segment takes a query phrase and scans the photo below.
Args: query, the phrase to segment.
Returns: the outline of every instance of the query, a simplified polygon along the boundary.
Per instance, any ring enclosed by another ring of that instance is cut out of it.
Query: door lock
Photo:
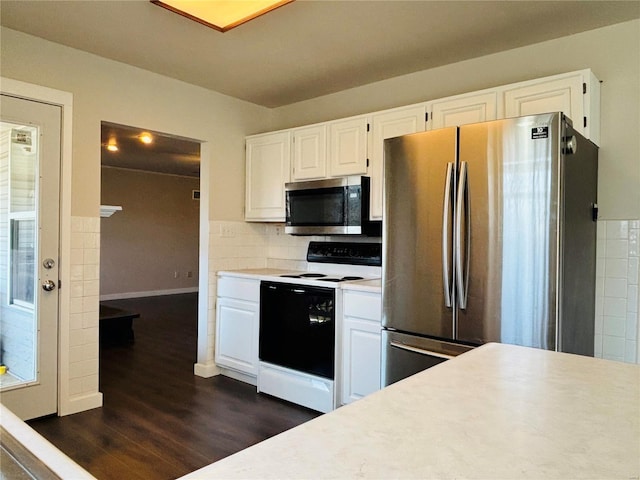
[[[55,289],[56,285],[54,281],[50,280],[45,280],[42,284],[42,286],[43,290],[47,291],[51,291]]]
[[[55,265],[55,261],[51,258],[47,258],[41,263],[43,263],[43,267],[46,269],[50,269],[54,267]]]

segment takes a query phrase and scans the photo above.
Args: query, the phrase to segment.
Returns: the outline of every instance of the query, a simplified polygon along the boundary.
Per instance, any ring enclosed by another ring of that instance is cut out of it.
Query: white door
[[[326,135],[327,128],[326,125],[318,125],[294,130],[292,135],[293,147],[293,162],[292,181],[318,179],[323,179],[326,175],[326,166],[327,162],[326,147],[327,140]]]
[[[291,132],[279,132],[273,134],[269,134],[251,137],[246,140],[246,178],[245,221],[277,221],[281,222],[285,220],[285,184],[290,178],[290,158]]]
[[[0,376],[0,401],[22,419],[35,418],[57,412],[57,378],[59,223],[60,156],[61,146],[61,107],[12,97],[2,94],[0,106],[0,250],[0,348],[1,356],[0,361],[7,371]]]
[[[371,181],[371,194],[370,217],[373,221],[383,219],[384,201],[384,139],[425,131],[425,104],[420,105],[400,108],[374,115],[372,121],[372,142],[371,163],[369,174]]]
[[[336,121],[330,123],[329,144],[330,144],[329,157],[330,161],[329,168],[329,176],[344,176],[351,175],[366,174],[367,170],[367,117],[358,117],[356,118]]]
[[[489,93],[470,95],[440,100],[432,103],[432,115],[431,130],[436,129],[494,120],[497,118],[497,95],[494,91]]]

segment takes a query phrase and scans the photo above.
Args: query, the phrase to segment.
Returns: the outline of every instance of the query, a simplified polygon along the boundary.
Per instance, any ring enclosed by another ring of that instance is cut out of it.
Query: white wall
[[[599,194],[600,217],[607,220],[640,219],[640,19],[562,38],[398,77],[283,107],[276,109],[276,128],[285,128],[375,111],[379,110],[566,72],[590,68],[601,81],[601,145],[599,161]]]
[[[198,291],[199,200],[192,200],[192,190],[199,190],[199,178],[107,167],[102,167],[102,204],[123,206],[123,210],[107,218],[101,218],[100,235],[100,299],[127,298]]]
[[[82,216],[98,216],[100,197],[100,122],[104,121],[146,128],[211,143],[211,157],[203,160],[210,163],[210,178],[202,179],[211,186],[211,219],[238,220],[243,219],[244,189],[244,136],[255,131],[266,129],[271,115],[270,110],[202,88],[51,42],[3,27],[1,33],[2,76],[73,93],[74,110],[73,135],[73,189],[72,214]]]
[[[100,126],[102,121],[141,127],[202,141],[201,191],[204,199],[209,198],[207,206],[209,220],[241,220],[243,216],[244,192],[244,137],[257,130],[266,129],[272,115],[270,110],[189,84],[47,41],[3,27],[0,31],[0,53],[2,61],[2,76],[71,93],[73,97],[73,124],[71,202],[71,232],[62,232],[72,237],[71,259],[61,259],[60,266],[70,268],[71,288],[60,290],[61,302],[69,308],[61,312],[60,331],[61,345],[60,407],[63,415],[100,405],[101,399],[98,390],[98,294],[100,174]],[[203,324],[205,338],[208,323]]]

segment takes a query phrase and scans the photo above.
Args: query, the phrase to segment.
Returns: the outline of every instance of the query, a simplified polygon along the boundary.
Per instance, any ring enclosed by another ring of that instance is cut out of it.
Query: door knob
[[[50,280],[47,280],[43,282],[42,286],[43,290],[47,291],[51,291],[55,289],[56,286],[54,281]]]

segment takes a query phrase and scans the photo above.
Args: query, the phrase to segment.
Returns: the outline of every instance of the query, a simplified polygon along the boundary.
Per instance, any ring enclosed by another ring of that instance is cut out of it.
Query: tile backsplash
[[[596,277],[595,356],[630,363],[636,363],[638,359],[638,295],[640,248],[639,242],[640,220],[622,220],[620,221],[599,221],[598,225]]]
[[[595,356],[607,359],[634,363],[638,362],[638,334],[639,316],[638,299],[640,244],[640,220],[630,220],[614,221],[598,221],[595,316]],[[306,249],[310,240],[330,240],[330,237],[298,237],[284,234],[282,224],[275,224],[213,221],[209,224],[212,249],[209,275],[210,321],[212,329],[215,310],[215,295],[217,284],[217,271],[248,268],[275,268],[297,270],[306,269]]]

